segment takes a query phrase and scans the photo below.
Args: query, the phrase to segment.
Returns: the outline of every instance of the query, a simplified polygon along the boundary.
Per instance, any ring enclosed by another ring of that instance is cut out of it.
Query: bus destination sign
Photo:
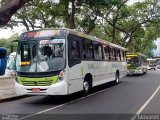
[[[58,29],[54,30],[52,29],[50,30],[39,30],[23,33],[21,34],[20,39],[23,40],[27,40],[40,38],[51,37],[56,37],[54,36],[61,37],[65,37],[67,32],[66,31],[65,29],[57,30]]]

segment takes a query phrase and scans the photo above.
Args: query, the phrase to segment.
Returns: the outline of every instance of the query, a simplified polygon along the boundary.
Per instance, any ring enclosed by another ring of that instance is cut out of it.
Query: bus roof
[[[147,61],[156,61],[156,59],[151,58],[147,58]]]
[[[35,35],[35,32],[42,31],[44,30],[45,31],[45,30],[49,30],[50,33],[49,34],[51,33],[52,34],[52,32],[50,32],[50,31],[52,31],[52,30],[60,30],[61,31],[62,30],[63,31],[63,30],[66,30],[67,31],[67,34],[73,34],[73,35],[76,35],[80,37],[83,37],[91,40],[96,41],[101,43],[109,45],[109,46],[112,46],[123,50],[127,50],[124,47],[121,47],[121,46],[117,45],[110,42],[103,40],[99,38],[94,37],[83,33],[81,32],[79,32],[73,29],[68,29],[68,28],[45,28],[45,29],[38,29],[38,30],[28,31],[28,32],[25,32],[21,34],[21,35],[26,37],[24,34],[27,34],[33,32],[33,34],[32,35]],[[57,32],[53,34],[57,34]]]
[[[71,29],[67,29],[70,35],[71,34],[76,35],[82,37],[93,40],[94,41],[98,42],[109,45],[110,46],[118,48],[123,50],[127,50],[125,48],[118,45],[104,40],[96,37],[94,37],[90,35],[89,35],[79,32],[76,31]]]
[[[137,53],[135,52],[131,53],[126,53],[126,56],[130,57],[131,56],[141,56],[146,57],[146,56],[138,52]]]
[[[3,47],[0,47],[0,50],[5,50],[6,52],[7,49]]]

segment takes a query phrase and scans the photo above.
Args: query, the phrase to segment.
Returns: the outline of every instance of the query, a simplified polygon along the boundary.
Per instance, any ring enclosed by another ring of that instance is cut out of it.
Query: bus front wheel
[[[83,83],[83,94],[84,96],[88,95],[91,89],[91,82],[86,78]]]

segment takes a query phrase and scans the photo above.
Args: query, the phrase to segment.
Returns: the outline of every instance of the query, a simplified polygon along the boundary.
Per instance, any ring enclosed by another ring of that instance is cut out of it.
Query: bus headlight
[[[63,70],[59,73],[58,78],[58,82],[62,81],[64,78],[65,74],[65,70]]]
[[[20,84],[20,82],[18,78],[16,77],[15,76],[15,81]]]

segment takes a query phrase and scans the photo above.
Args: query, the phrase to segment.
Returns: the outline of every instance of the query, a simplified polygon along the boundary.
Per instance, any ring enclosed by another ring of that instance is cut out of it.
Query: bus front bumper
[[[67,89],[67,82],[65,81],[58,82],[50,86],[24,86],[20,84],[15,81],[15,90],[17,95],[66,95],[68,94]],[[33,88],[34,90],[37,89],[40,91],[34,91],[33,93]]]
[[[141,70],[128,70],[127,73],[128,75],[139,74],[143,74],[143,71]]]

